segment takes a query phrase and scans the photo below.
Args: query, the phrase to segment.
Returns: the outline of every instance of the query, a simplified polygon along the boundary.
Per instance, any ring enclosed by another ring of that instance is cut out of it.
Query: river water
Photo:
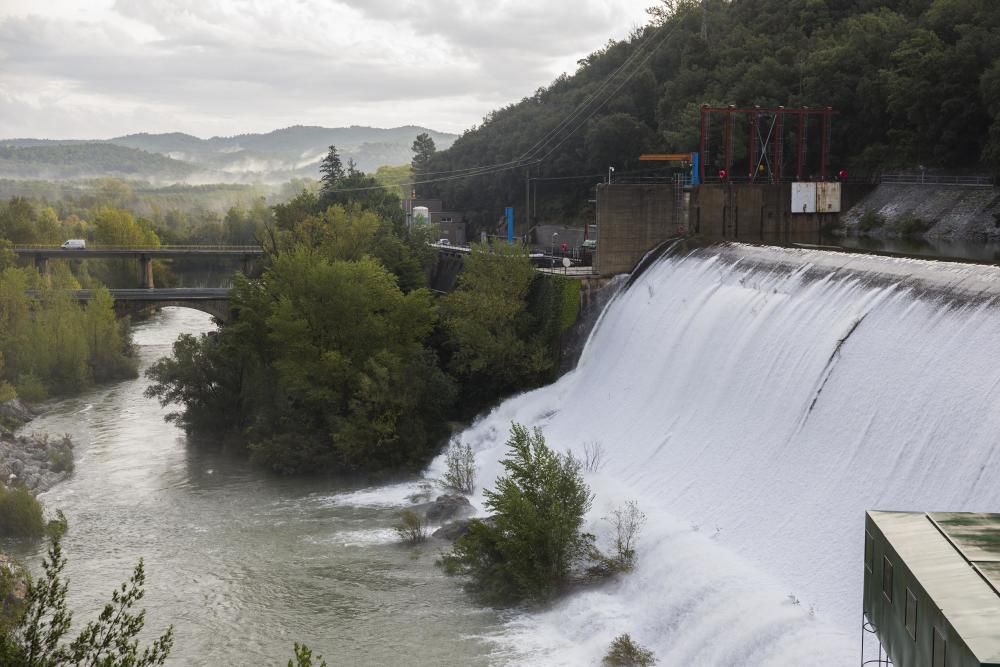
[[[491,639],[502,623],[495,612],[474,607],[454,580],[444,576],[433,563],[445,544],[433,542],[416,549],[399,545],[391,528],[404,499],[365,493],[357,482],[329,480],[286,480],[267,475],[234,458],[189,447],[182,431],[162,419],[167,411],[142,394],[150,381],[140,377],[55,404],[28,429],[70,435],[77,441],[75,473],[40,498],[48,510],[63,509],[71,526],[64,543],[76,632],[96,614],[141,556],[146,564],[147,639],[174,624],[176,639],[169,663],[207,665],[283,665],[292,654],[293,641],[304,642],[334,665],[486,665],[494,648]],[[208,315],[185,309],[166,309],[134,328],[142,369],[166,354],[179,334],[212,330]],[[13,545],[36,572],[45,545]]]

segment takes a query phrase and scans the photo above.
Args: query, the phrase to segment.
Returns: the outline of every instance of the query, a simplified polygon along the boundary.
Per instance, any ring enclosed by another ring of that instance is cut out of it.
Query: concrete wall
[[[821,227],[839,222],[840,214],[820,213],[791,213],[791,183],[771,184],[716,184],[703,185],[694,189],[691,196],[689,225],[691,233],[710,239],[734,239],[781,242],[791,240],[817,242]],[[874,186],[848,183],[842,186],[842,210],[846,211],[867,195]]]
[[[630,272],[645,253],[663,241],[680,233],[684,227],[683,219],[675,219],[675,187],[671,184],[602,184],[597,186],[597,209],[598,241],[594,264],[599,275],[608,275]]]

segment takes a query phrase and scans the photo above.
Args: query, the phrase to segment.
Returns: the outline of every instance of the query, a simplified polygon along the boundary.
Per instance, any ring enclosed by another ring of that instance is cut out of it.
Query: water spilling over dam
[[[511,421],[541,426],[551,446],[582,455],[585,442],[600,442],[606,452],[604,468],[587,476],[596,496],[590,527],[601,539],[608,527],[600,518],[616,503],[635,498],[650,518],[640,543],[637,571],[609,587],[578,594],[546,611],[516,618],[496,640],[498,653],[519,664],[588,664],[598,660],[614,635],[629,632],[667,665],[851,664],[859,658],[864,509],[996,511],[1000,504],[1000,452],[996,447],[1000,424],[1000,313],[995,304],[1000,275],[996,268],[829,253],[732,246],[662,259],[610,304],[593,333],[577,369],[553,385],[507,401],[461,436],[476,449],[481,484],[493,484]],[[439,476],[444,466],[438,459],[427,473]]]

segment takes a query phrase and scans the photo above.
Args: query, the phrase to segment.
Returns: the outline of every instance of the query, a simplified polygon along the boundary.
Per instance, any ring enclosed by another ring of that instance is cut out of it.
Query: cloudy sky
[[[488,111],[526,96],[564,71],[574,72],[576,60],[645,23],[644,9],[656,0],[197,0],[0,0],[0,137],[105,138],[133,132],[181,131],[203,137],[265,131],[296,124],[332,126],[367,125],[383,127],[416,124],[456,133],[478,122]]]

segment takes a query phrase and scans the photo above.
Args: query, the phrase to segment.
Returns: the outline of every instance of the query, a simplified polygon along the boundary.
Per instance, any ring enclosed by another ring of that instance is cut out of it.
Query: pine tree
[[[426,171],[430,160],[436,151],[435,144],[432,137],[426,133],[422,133],[416,137],[412,145],[412,149],[414,156],[411,161],[411,165],[414,175],[418,176]]]
[[[345,177],[345,170],[336,146],[331,145],[327,155],[322,161],[320,166],[322,189],[323,194],[333,191]]]

